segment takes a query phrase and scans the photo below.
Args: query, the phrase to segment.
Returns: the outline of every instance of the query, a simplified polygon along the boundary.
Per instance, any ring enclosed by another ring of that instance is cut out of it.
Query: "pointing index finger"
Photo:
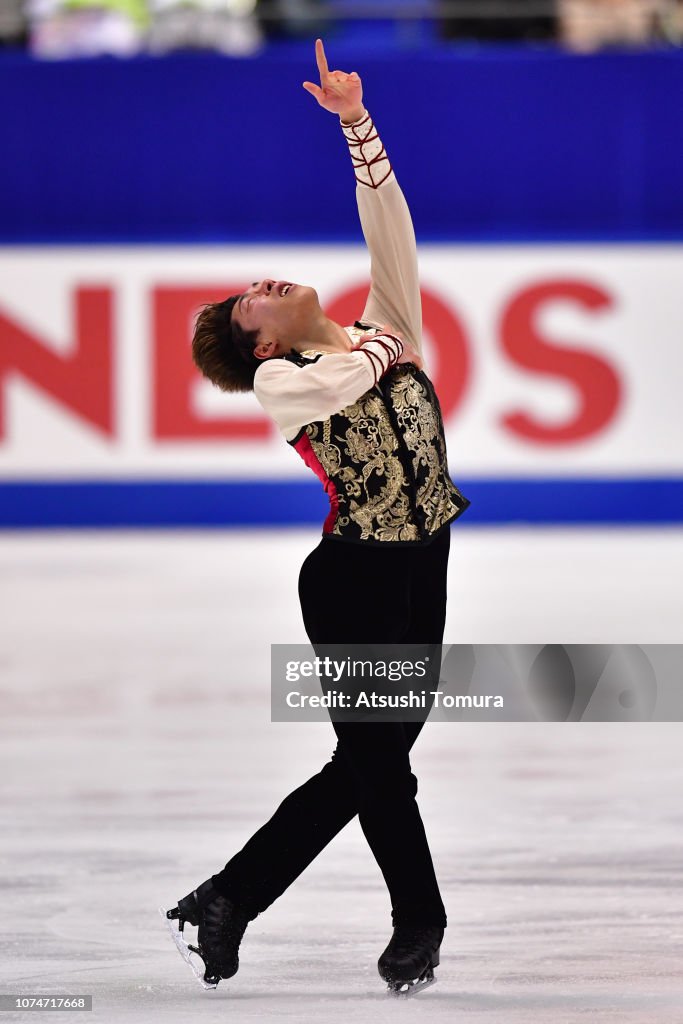
[[[329,71],[322,40],[319,37],[316,41],[316,57],[318,69],[320,73],[321,81],[323,84],[329,73]]]

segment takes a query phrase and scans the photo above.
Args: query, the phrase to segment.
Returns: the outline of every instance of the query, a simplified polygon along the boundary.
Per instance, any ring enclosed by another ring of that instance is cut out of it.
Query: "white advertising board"
[[[363,246],[289,246],[14,248],[0,250],[0,476],[4,479],[115,478],[308,478],[311,474],[266,418],[253,395],[224,395],[203,381],[190,362],[192,317],[201,303],[234,294],[262,276],[313,284],[328,315],[348,324],[361,315],[369,283],[369,261]],[[683,471],[683,246],[426,246],[420,248],[426,366],[441,400],[447,432],[451,476],[460,477],[680,475]]]

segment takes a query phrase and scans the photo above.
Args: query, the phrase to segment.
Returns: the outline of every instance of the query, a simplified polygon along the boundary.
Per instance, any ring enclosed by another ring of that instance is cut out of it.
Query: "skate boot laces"
[[[228,899],[217,892],[215,897],[205,905],[200,914],[198,933],[198,945],[216,965],[230,969],[230,975],[221,971],[222,977],[229,977],[237,971],[239,965],[238,950],[248,923],[246,916]]]
[[[210,878],[187,896],[178,901],[177,907],[164,913],[168,921],[179,920],[178,934],[172,934],[180,953],[192,969],[199,982],[205,987],[216,987],[220,980],[232,977],[239,968],[238,950],[249,920],[245,912],[216,890]],[[188,944],[183,935],[185,922],[198,927],[197,945]],[[195,954],[202,960],[204,971],[200,970],[193,960],[191,954]]]
[[[435,926],[405,926],[397,925],[394,930],[391,940],[378,961],[378,968],[380,975],[388,984],[388,991],[395,995],[410,995],[435,982],[433,970],[440,963],[440,946],[443,935],[443,928]]]
[[[443,929],[431,926],[420,927],[406,926],[395,926],[394,933],[384,954],[399,960],[413,958],[422,951],[425,957],[430,956],[432,952],[438,951],[443,934]]]

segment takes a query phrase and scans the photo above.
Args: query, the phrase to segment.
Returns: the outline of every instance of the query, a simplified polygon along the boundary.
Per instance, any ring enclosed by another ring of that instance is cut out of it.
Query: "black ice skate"
[[[239,966],[238,949],[249,920],[244,912],[216,890],[210,878],[194,891],[179,901],[177,907],[167,911],[159,907],[160,914],[166,918],[170,932],[181,955],[191,968],[203,988],[216,988],[220,980],[229,978],[237,973]],[[198,928],[197,945],[187,944],[183,934],[185,921]],[[191,955],[196,954],[203,963],[203,970]],[[174,920],[179,920],[178,931],[170,922]]]
[[[388,992],[393,995],[402,996],[412,995],[436,981],[432,970],[440,964],[440,946],[443,936],[443,928],[434,926],[395,926],[391,940],[378,961],[378,968],[380,975],[388,984]]]

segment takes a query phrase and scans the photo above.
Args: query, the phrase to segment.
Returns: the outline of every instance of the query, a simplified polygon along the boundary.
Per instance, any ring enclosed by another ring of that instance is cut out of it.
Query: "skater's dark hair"
[[[253,390],[254,375],[262,360],[257,359],[253,352],[258,339],[259,330],[246,331],[231,319],[232,310],[241,295],[234,295],[223,301],[205,305],[197,315],[192,341],[192,358],[201,373],[224,392],[247,392]]]

